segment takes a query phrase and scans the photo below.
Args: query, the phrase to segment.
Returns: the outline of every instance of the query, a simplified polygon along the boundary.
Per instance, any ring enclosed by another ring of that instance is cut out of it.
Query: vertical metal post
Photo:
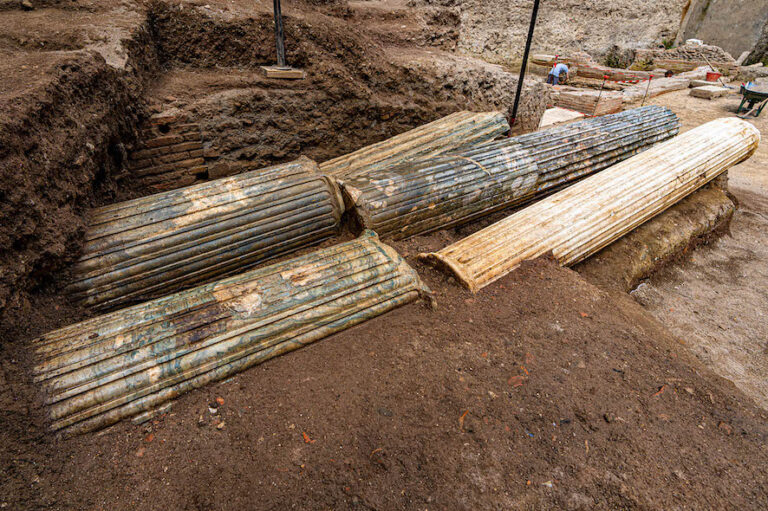
[[[654,76],[652,73],[649,77],[648,84],[642,101],[641,106],[644,106],[644,104],[647,98],[651,83],[651,79],[652,80]]]
[[[510,126],[514,127],[516,120],[522,89],[528,58],[536,21],[540,0],[534,0],[530,24],[525,47],[523,57],[515,99],[510,121]]]
[[[277,55],[277,63],[278,67],[286,67],[285,53],[284,38],[283,25],[280,0],[273,0],[273,7],[275,26],[276,45]]]

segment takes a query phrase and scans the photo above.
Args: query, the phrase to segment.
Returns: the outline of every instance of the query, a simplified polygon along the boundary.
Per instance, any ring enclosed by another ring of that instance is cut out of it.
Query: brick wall
[[[131,179],[149,188],[160,191],[191,185],[209,179],[209,169],[200,124],[188,122],[186,115],[176,110],[154,114],[141,127],[139,141],[133,151],[129,152],[126,167]]]

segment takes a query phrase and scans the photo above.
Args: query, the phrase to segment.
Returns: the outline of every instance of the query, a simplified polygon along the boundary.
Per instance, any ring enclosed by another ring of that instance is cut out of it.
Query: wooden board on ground
[[[272,66],[261,66],[261,71],[265,74],[267,78],[286,79],[303,79],[305,76],[305,72],[300,69],[288,67]]]

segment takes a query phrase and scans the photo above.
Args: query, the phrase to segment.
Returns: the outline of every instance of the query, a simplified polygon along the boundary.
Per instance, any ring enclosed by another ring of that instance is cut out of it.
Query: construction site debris
[[[573,52],[566,55],[540,54],[534,54],[530,60],[532,64],[547,68],[551,68],[556,63],[563,63],[569,65],[585,65],[583,64],[593,65],[598,64],[593,60],[591,56],[584,52]]]
[[[621,91],[636,81],[626,82],[616,82],[602,79],[592,78],[587,78],[580,76],[572,76],[568,81],[568,85],[581,88],[598,89],[617,91]]]
[[[649,82],[639,83],[627,88],[623,92],[624,105],[636,104],[653,97],[670,92],[688,88],[690,82],[689,78],[682,77],[654,78]]]
[[[83,254],[73,270],[73,280],[68,290],[76,300],[101,309],[164,295],[187,287],[244,271],[268,260],[323,241],[337,233],[343,209],[340,193],[334,181],[318,172],[317,164],[303,157],[293,162],[266,168],[96,209],[91,213]]]
[[[227,377],[268,359],[293,350],[429,294],[429,290],[395,250],[379,242],[375,233],[366,232],[360,238],[299,257],[66,327],[38,338],[32,343],[39,361],[34,370],[34,380],[40,383],[45,391],[51,429],[68,434],[88,432],[160,406],[184,392]]]
[[[707,75],[711,70],[711,66],[705,65],[703,66],[699,66],[692,70],[680,73],[674,77],[679,78],[686,78],[692,80],[696,80],[705,79]]]
[[[559,107],[555,107],[546,110],[545,113],[542,117],[540,124],[540,128],[546,127],[579,119],[585,116],[583,113]]]
[[[702,61],[706,59],[713,61],[731,62],[736,63],[735,59],[729,53],[718,46],[702,44],[687,44],[687,43],[674,48],[664,49],[636,49],[636,59],[653,60],[657,58],[664,58],[691,61]]]
[[[606,75],[610,81],[641,81],[650,79],[650,72],[626,69],[613,68],[596,64],[582,64],[577,67],[577,75],[588,78],[602,78]]]
[[[655,64],[665,69],[671,70],[675,73],[681,73],[694,70],[703,65],[708,65],[706,61],[692,61],[673,59],[662,59],[658,58],[654,60]],[[710,62],[713,68],[725,75],[733,75],[738,71],[738,67],[735,63],[711,61]]]
[[[657,142],[673,136],[679,131],[679,120],[669,109],[657,106],[649,106],[615,114],[582,121],[482,145],[472,149],[370,172],[366,175],[344,181],[342,189],[347,207],[359,227],[373,229],[383,237],[401,239],[463,223],[502,208],[517,205],[553,191],[589,174],[608,167],[631,156]]]
[[[748,122],[728,117],[707,123],[665,142],[547,198],[437,252],[419,255],[421,258],[453,273],[460,282],[475,292],[510,272],[524,261],[551,252],[561,265],[572,265],[594,253],[679,201],[732,166],[750,157],[757,148],[761,133]]]
[[[460,111],[396,136],[320,164],[320,170],[341,180],[363,175],[374,170],[386,168],[411,159],[432,157],[476,144],[491,141],[508,132],[511,128],[502,112],[478,112]]]
[[[686,44],[675,48],[667,49],[636,49],[636,63],[643,62],[652,64],[678,73],[692,70],[700,66],[711,65],[724,74],[733,74],[737,71],[739,66],[730,54],[718,46],[708,45]]]
[[[611,81],[641,81],[650,79],[650,73],[646,71],[617,68],[601,65],[593,61],[591,57],[584,53],[575,53],[568,56],[559,56],[543,54],[537,54],[532,57],[531,62],[534,66],[539,66],[546,69],[550,68],[557,63],[567,63],[570,67],[570,73],[575,76],[602,80],[604,76]]]

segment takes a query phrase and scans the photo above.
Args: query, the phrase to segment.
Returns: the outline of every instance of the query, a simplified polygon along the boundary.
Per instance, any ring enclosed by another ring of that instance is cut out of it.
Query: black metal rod
[[[510,126],[514,127],[516,120],[522,89],[528,58],[536,21],[540,0],[534,0],[530,24],[525,47],[523,57],[515,99],[510,121]]]
[[[285,51],[283,26],[280,0],[273,0],[273,6],[275,25],[276,46],[277,54],[277,63],[279,67],[286,67]]]

